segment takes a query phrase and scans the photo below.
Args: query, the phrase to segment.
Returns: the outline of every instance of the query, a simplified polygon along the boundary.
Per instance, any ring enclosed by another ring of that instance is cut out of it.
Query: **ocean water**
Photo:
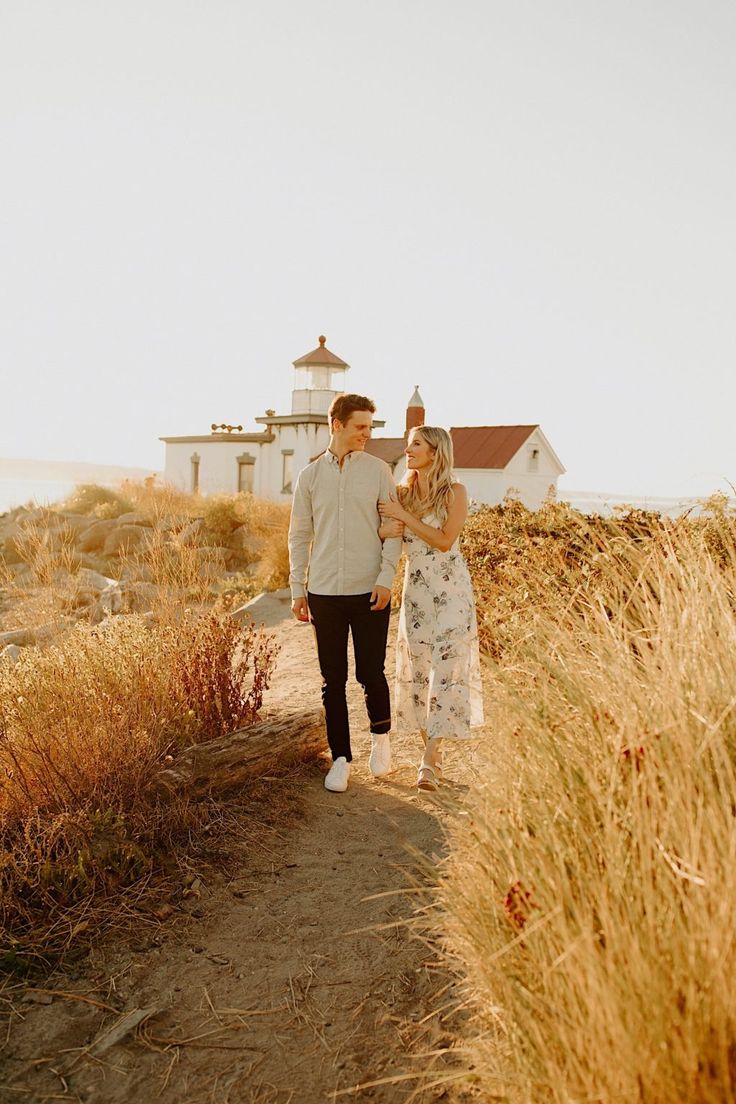
[[[0,479],[0,514],[16,506],[23,505],[31,501],[39,505],[49,504],[62,500],[68,496],[79,481],[38,480],[34,479]]]

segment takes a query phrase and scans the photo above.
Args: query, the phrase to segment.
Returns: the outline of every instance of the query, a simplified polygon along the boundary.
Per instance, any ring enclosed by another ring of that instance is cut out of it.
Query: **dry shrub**
[[[0,665],[0,828],[3,858],[0,870],[0,927],[5,943],[17,952],[46,911],[57,912],[101,891],[108,892],[136,878],[152,866],[157,849],[169,843],[186,825],[186,804],[166,804],[152,794],[151,782],[163,763],[186,743],[208,740],[254,722],[272,672],[274,653],[268,637],[210,613],[173,612],[169,620],[147,627],[141,617],[112,619],[99,627],[80,626],[54,646],[22,655],[17,664]]]
[[[164,528],[154,528],[149,531],[142,547],[121,557],[122,572],[127,578],[153,583],[156,589],[152,607],[156,612],[164,612],[173,606],[190,603],[206,603],[211,596],[211,585],[224,569],[214,550],[199,546],[198,542],[179,539],[176,534]]]
[[[132,509],[149,517],[155,522],[161,519],[177,516],[183,518],[201,516],[203,499],[197,494],[191,494],[181,490],[168,482],[157,482],[154,477],[149,477],[141,481],[123,480],[120,486],[120,492],[132,505]]]
[[[264,538],[264,543],[256,574],[256,581],[265,590],[275,590],[288,586],[289,576],[288,530],[289,524],[289,507],[281,507],[278,514],[274,513],[272,523],[263,526],[261,531]]]
[[[475,1035],[469,1045],[472,1079],[485,1100],[497,1092],[510,1102],[617,1100],[670,1104],[674,1101],[727,1102],[736,1099],[736,996],[732,982],[736,956],[736,550],[733,517],[715,509],[711,517],[668,523],[640,515],[616,521],[570,518],[570,548],[559,547],[544,518],[521,520],[548,547],[546,559],[532,541],[527,558],[517,551],[519,514],[507,533],[497,518],[478,521],[512,549],[491,548],[489,570],[480,588],[488,652],[505,658],[492,672],[490,740],[479,751],[479,781],[452,824],[452,851],[439,883],[440,929],[475,1012]],[[484,603],[503,599],[514,624],[500,627],[500,643],[487,633],[498,628],[498,613]],[[532,607],[526,622],[519,594],[523,575]],[[478,582],[480,547],[476,544],[474,568]]]
[[[66,525],[57,525],[59,518],[50,511],[45,511],[46,516],[52,519],[52,525],[45,524],[43,519],[28,521],[12,542],[15,557],[31,569],[18,578],[8,568],[0,569],[0,584],[3,592],[0,596],[0,627],[3,631],[11,629],[37,629],[43,626],[49,626],[49,636],[65,628],[69,602],[76,586],[71,574],[77,570],[79,561],[74,549],[74,534]]]
[[[681,532],[699,534],[705,540],[724,524],[733,532],[733,520],[726,516],[709,516],[696,520],[684,518],[672,519],[635,508],[624,508],[615,518],[583,515],[564,503],[547,502],[534,513],[515,500],[499,506],[485,507],[468,519],[462,535],[462,549],[469,566],[476,596],[481,647],[494,659],[512,663],[514,655],[534,633],[536,619],[572,597],[581,585],[604,600],[614,599],[623,582],[617,566],[624,572],[631,546],[659,553]]]
[[[140,567],[133,573],[166,589],[184,592],[193,600],[204,600],[211,595],[213,583],[223,574],[224,566],[208,548],[235,547],[231,542],[236,531],[244,530],[251,539],[253,547],[237,546],[237,563],[251,565],[250,581],[242,585],[241,590],[249,596],[258,589],[277,589],[287,585],[289,572],[287,539],[290,511],[290,505],[257,498],[249,493],[203,496],[186,494],[167,484],[157,485],[150,481],[140,484],[126,481],[121,489],[137,510],[152,520],[155,530],[146,547],[130,559]],[[182,541],[178,536],[188,520],[201,518],[204,524],[202,531]]]
[[[74,551],[75,534],[70,527],[59,522],[59,517],[49,510],[45,510],[41,518],[30,520],[25,523],[22,530],[13,540],[14,550],[20,560],[28,564],[31,572],[30,580],[37,585],[48,586],[52,584],[59,573],[74,571],[78,562]]]
[[[202,507],[202,515],[207,532],[219,544],[225,544],[232,536],[236,529],[243,525],[247,525],[252,529],[251,518],[252,511],[251,506],[252,495],[238,494],[233,496],[221,495],[212,495],[203,500]]]
[[[100,519],[113,519],[131,510],[133,506],[130,498],[109,488],[94,484],[79,484],[74,489],[71,494],[64,502],[62,508],[69,512]]]

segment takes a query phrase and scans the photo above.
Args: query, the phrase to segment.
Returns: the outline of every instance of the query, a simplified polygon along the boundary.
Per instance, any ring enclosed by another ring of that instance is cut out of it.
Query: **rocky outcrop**
[[[67,618],[62,618],[30,628],[22,628],[0,632],[0,649],[11,644],[20,647],[36,644],[46,643],[73,625],[75,620]]]
[[[0,634],[0,650],[6,658],[13,658],[17,649],[46,642],[80,621],[102,626],[111,617],[128,614],[149,615],[159,593],[156,581],[169,556],[194,556],[199,580],[219,595],[228,576],[233,578],[233,594],[242,586],[242,574],[252,574],[262,555],[265,541],[235,520],[229,532],[221,522],[210,530],[204,518],[177,514],[159,518],[133,510],[113,519],[88,517],[60,509],[21,507],[0,516],[0,615],[9,610],[10,593],[17,599],[31,597],[50,583],[54,586],[56,606],[63,616],[36,627],[14,627],[18,621],[6,621],[7,631]],[[264,594],[235,612],[234,617],[266,624],[278,622],[288,596]]]
[[[126,555],[142,549],[146,541],[147,532],[144,527],[134,524],[118,525],[108,534],[103,547],[103,554],[109,557]]]
[[[75,548],[80,552],[86,553],[102,551],[108,536],[117,528],[117,521],[113,520],[101,520],[93,523],[82,535]]]
[[[291,603],[291,594],[289,588],[268,592],[262,592],[249,601],[233,611],[232,616],[237,622],[246,622],[251,621],[257,625],[269,627],[280,623],[289,612]]]

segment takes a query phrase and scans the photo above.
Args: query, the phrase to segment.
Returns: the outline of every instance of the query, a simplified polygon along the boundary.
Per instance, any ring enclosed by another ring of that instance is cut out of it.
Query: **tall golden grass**
[[[187,743],[209,740],[254,722],[272,673],[275,654],[270,637],[230,619],[216,593],[223,566],[212,540],[221,542],[244,524],[262,554],[275,547],[255,576],[272,577],[288,519],[283,508],[242,496],[203,501],[166,488],[128,484],[114,501],[94,487],[82,488],[71,502],[94,516],[119,510],[121,503],[152,519],[143,548],[117,561],[118,572],[154,584],[150,614],[106,618],[98,627],[80,622],[44,648],[24,649],[17,663],[0,663],[0,966],[24,965],[39,955],[51,959],[67,937],[57,920],[89,901],[111,896],[158,865],[163,854],[197,822],[198,814],[184,799],[162,799],[153,785],[156,773]],[[76,570],[66,541],[50,540],[42,518],[26,526],[21,545],[31,569],[29,581],[19,585],[5,578],[6,596],[26,627],[63,611]],[[184,521],[200,516],[204,522],[200,537],[182,538]]]
[[[12,965],[35,948],[53,957],[53,941],[38,935],[66,910],[100,894],[109,895],[152,869],[158,857],[193,821],[186,801],[164,800],[154,790],[155,775],[185,744],[211,739],[254,722],[271,675],[274,655],[269,639],[252,628],[241,628],[230,619],[205,612],[179,611],[178,615],[149,626],[137,615],[114,620],[97,627],[82,625],[44,650],[24,653],[15,665],[0,664],[0,943],[5,949],[4,963]]]
[[[733,1101],[736,1096],[736,992],[733,985],[736,925],[736,526],[722,503],[714,502],[710,518],[668,521],[634,512],[616,521],[582,518],[559,506],[529,516],[518,507],[485,512],[470,521],[465,543],[478,590],[489,672],[490,733],[479,753],[478,781],[452,821],[450,855],[440,877],[438,929],[461,977],[473,1015],[467,1074],[482,1098],[517,1102],[639,1101],[654,1104]]]

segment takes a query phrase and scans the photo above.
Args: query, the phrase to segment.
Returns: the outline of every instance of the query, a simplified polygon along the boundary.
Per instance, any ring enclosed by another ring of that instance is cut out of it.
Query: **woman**
[[[468,569],[456,544],[469,509],[466,488],[453,479],[452,441],[446,429],[424,426],[412,429],[406,449],[407,475],[398,488],[398,500],[378,504],[381,517],[403,523],[407,557],[397,642],[396,705],[397,729],[420,730],[425,746],[416,785],[423,790],[436,790],[441,771],[441,741],[469,736],[469,728],[484,724],[475,607]]]

